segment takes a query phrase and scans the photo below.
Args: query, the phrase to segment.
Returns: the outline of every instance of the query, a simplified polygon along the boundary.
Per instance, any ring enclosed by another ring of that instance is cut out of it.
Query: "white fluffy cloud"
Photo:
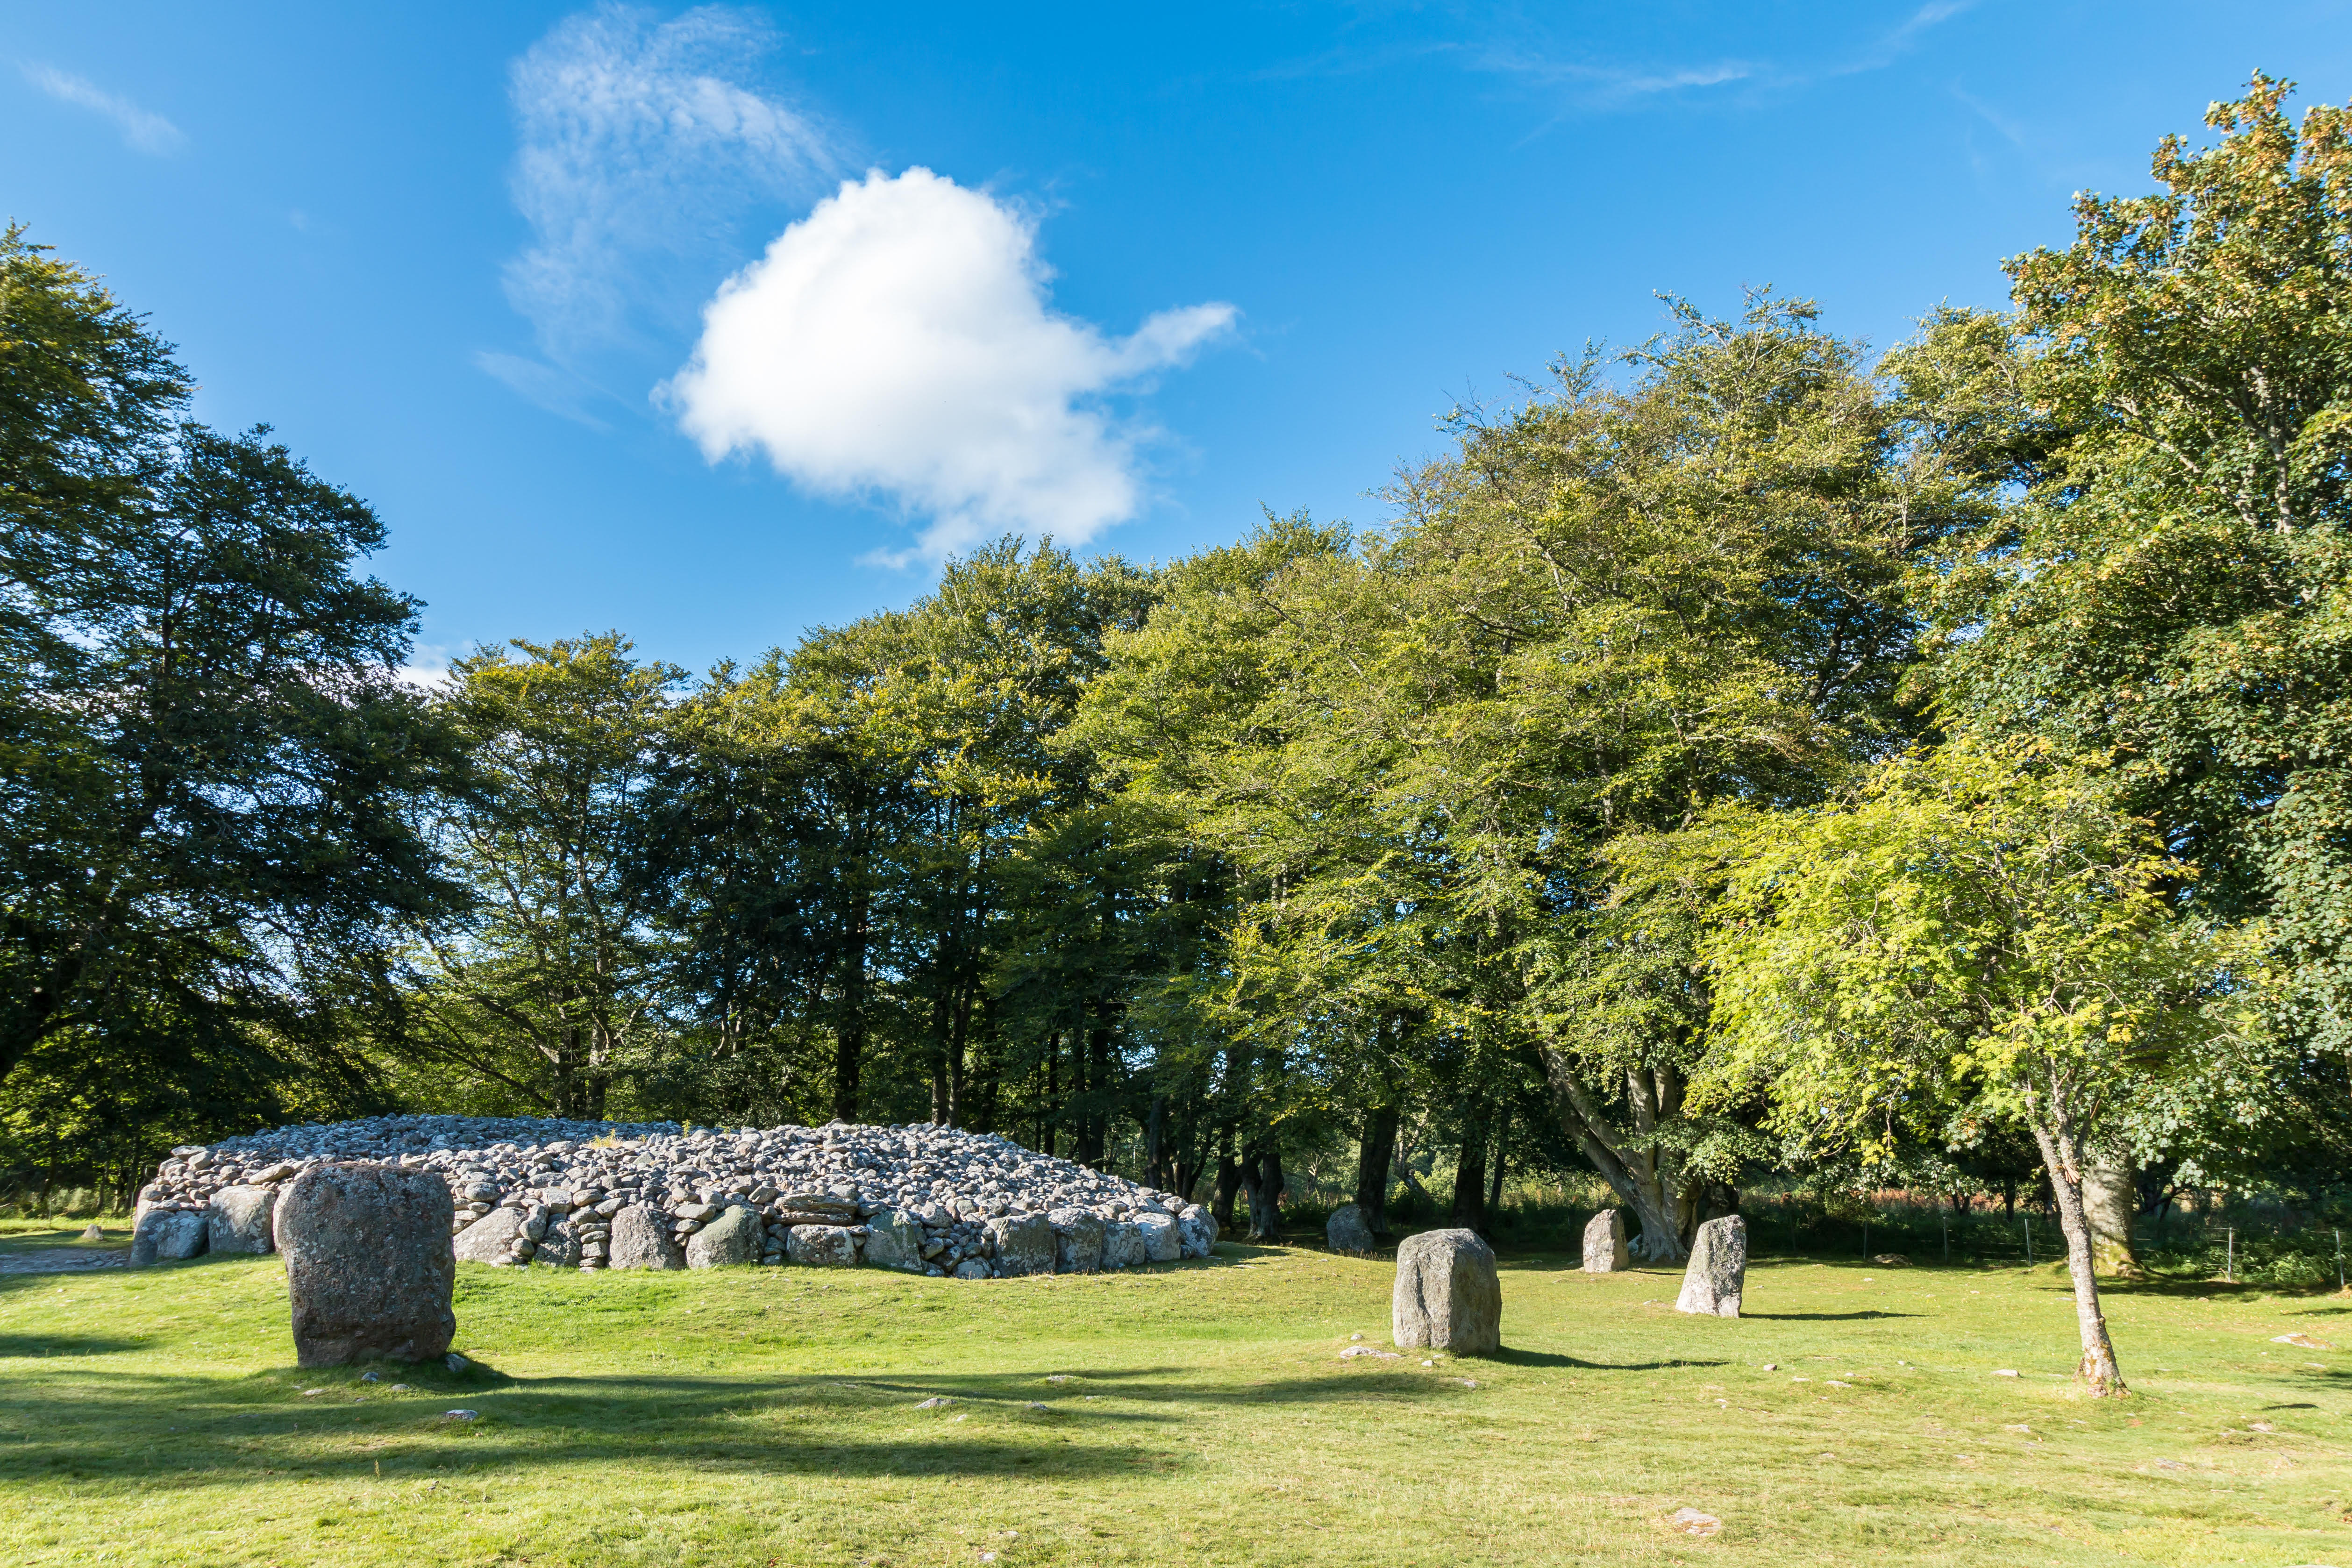
[[[1050,310],[1033,225],[1021,212],[921,167],[846,182],[721,289],[707,308],[698,351],[666,389],[684,427],[713,462],[733,452],[761,452],[784,476],[827,496],[880,495],[929,520],[917,548],[933,559],[995,532],[1015,531],[1076,544],[1140,510],[1140,444],[1150,434],[1104,407],[1103,397],[1188,360],[1200,346],[1232,329],[1234,306],[1212,302],[1157,313],[1123,339]]]
[[[509,87],[520,142],[511,183],[513,199],[533,231],[532,246],[508,265],[504,280],[511,303],[535,324],[542,351],[562,364],[631,335],[635,317],[659,310],[684,274],[701,273],[679,300],[682,313],[708,289],[714,257],[726,257],[728,230],[751,206],[808,191],[815,175],[833,166],[824,138],[805,114],[760,89],[752,72],[776,42],[767,24],[751,12],[709,5],[663,23],[641,10],[608,4],[562,21],[512,65]]]

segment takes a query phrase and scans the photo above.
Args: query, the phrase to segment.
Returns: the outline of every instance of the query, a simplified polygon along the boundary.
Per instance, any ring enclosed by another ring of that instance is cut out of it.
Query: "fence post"
[[[2234,1282],[2234,1227],[2226,1230],[2225,1275],[2225,1282]]]
[[[2030,1213],[2023,1216],[2023,1226],[2027,1264],[2030,1269],[2033,1266],[2032,1239],[2031,1218]]]

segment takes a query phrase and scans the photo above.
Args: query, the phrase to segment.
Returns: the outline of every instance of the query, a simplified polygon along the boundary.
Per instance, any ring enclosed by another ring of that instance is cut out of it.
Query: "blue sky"
[[[640,9],[415,2],[397,8],[250,4],[10,7],[0,33],[0,208],[109,281],[184,350],[214,424],[270,423],[317,470],[374,502],[393,532],[376,570],[425,600],[425,658],[483,640],[622,627],[648,653],[698,668],[920,594],[940,552],[1008,529],[1157,559],[1234,538],[1267,506],[1374,521],[1392,468],[1442,449],[1433,419],[1460,396],[1496,398],[1590,338],[1634,342],[1662,325],[1661,289],[1726,313],[1752,284],[1819,299],[1832,328],[1886,345],[1935,302],[2000,303],[2001,257],[2067,237],[2069,193],[2145,189],[2148,150],[2260,68],[2300,80],[2305,103],[2352,93],[2352,5],[2337,3],[1548,5],[769,5]]]

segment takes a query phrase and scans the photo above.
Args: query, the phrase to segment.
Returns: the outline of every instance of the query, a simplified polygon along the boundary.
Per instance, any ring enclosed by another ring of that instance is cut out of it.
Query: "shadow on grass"
[[[1878,1310],[1859,1310],[1851,1311],[1806,1313],[1776,1313],[1744,1311],[1739,1316],[1748,1319],[1776,1321],[1840,1321],[1912,1318],[1922,1314]]]
[[[74,1356],[100,1355],[133,1351],[142,1348],[139,1341],[65,1333],[53,1335],[0,1334],[0,1359],[32,1358],[52,1355]]]
[[[0,1448],[0,1479],[135,1478],[198,1486],[263,1474],[340,1479],[364,1466],[386,1475],[488,1469],[583,1474],[583,1467],[657,1460],[751,1476],[1042,1476],[1082,1481],[1193,1463],[1133,1438],[1193,1418],[1202,1406],[1459,1395],[1460,1388],[1423,1374],[1349,1373],[1240,1384],[1202,1383],[1191,1369],[1137,1367],[1066,1373],[800,1375],[743,1379],[623,1375],[512,1378],[478,1363],[454,1375],[436,1364],[271,1371],[232,1379],[42,1371],[37,1363],[12,1368],[5,1380],[13,1402],[36,1404],[47,1414]]]
[[[1602,1372],[1645,1372],[1681,1368],[1706,1368],[1729,1364],[1721,1359],[1673,1359],[1639,1363],[1603,1363],[1560,1353],[1518,1350],[1506,1347],[1492,1357],[1483,1358],[1505,1364],[1521,1366],[1570,1368]]]

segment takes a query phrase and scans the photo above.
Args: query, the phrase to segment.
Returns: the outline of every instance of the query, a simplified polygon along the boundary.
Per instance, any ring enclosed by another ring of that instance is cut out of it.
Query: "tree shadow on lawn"
[[[512,1379],[484,1366],[449,1375],[433,1363],[302,1371],[278,1369],[236,1379],[20,1370],[1,1382],[14,1404],[51,1413],[0,1449],[0,1478],[132,1479],[200,1485],[271,1475],[347,1479],[357,1466],[411,1475],[449,1470],[572,1471],[584,1465],[667,1460],[702,1470],[765,1476],[1027,1476],[1084,1480],[1195,1462],[1183,1455],[1141,1447],[1126,1434],[1181,1424],[1192,1412],[1105,1407],[1113,1400],[1171,1406],[1324,1402],[1343,1394],[1439,1397],[1464,1391],[1427,1376],[1344,1374],[1236,1385],[1193,1384],[1183,1368],[1138,1368],[1070,1374],[1069,1384],[1045,1384],[1043,1373],[784,1377],[571,1376]],[[453,1407],[475,1410],[472,1421],[449,1417]],[[926,1411],[918,1403],[936,1396],[950,1403]],[[376,1371],[381,1385],[360,1382],[363,1369]]]
[[[47,1356],[85,1356],[108,1354],[141,1349],[143,1343],[137,1340],[61,1333],[46,1335],[9,1333],[0,1335],[0,1361],[16,1358],[34,1359]]]
[[[1778,1313],[1742,1311],[1739,1315],[1745,1319],[1771,1321],[1841,1321],[1914,1318],[1924,1314],[1880,1310],[1859,1310],[1852,1311]]]
[[[1711,1368],[1729,1364],[1726,1360],[1679,1358],[1640,1363],[1604,1363],[1565,1354],[1505,1347],[1490,1357],[1475,1358],[1517,1366],[1569,1368],[1594,1371],[1647,1372],[1685,1368]],[[1467,1359],[1452,1364],[1476,1365],[1476,1360]]]

